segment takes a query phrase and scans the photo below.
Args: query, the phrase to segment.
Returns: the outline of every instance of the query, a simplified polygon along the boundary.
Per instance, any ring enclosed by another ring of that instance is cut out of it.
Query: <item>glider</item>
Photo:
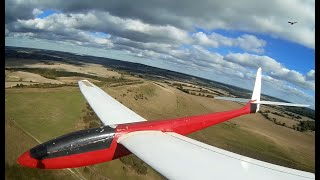
[[[73,168],[95,164],[113,160],[131,153],[134,154],[168,179],[273,179],[271,180],[282,179],[300,180],[315,179],[315,174],[272,164],[240,155],[215,147],[203,143],[184,136],[191,133],[205,128],[231,119],[239,116],[257,112],[262,104],[286,105],[305,107],[308,105],[264,101],[260,101],[261,83],[261,67],[257,72],[255,84],[252,97],[244,107],[238,109],[209,114],[172,119],[149,121],[132,111],[114,99],[102,90],[87,80],[82,80],[78,82],[81,91],[85,98],[105,126],[97,128],[86,129],[70,133],[56,138],[39,145],[22,154],[17,160],[20,165],[32,168],[52,169]]]
[[[292,25],[298,22],[292,22],[288,21],[288,23]]]

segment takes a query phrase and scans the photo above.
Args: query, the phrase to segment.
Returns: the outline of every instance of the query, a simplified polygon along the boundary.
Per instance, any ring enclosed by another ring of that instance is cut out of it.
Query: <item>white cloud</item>
[[[38,18],[34,19],[22,20],[18,19],[14,26],[16,31],[27,30],[31,31],[36,30],[55,31],[57,32],[66,31],[69,29],[75,29],[84,30],[93,29],[96,31],[102,32],[116,36],[118,36],[142,42],[152,42],[175,43],[186,43],[191,42],[187,32],[178,28],[168,25],[163,26],[146,24],[139,20],[135,19],[125,19],[111,15],[106,12],[99,12],[93,11],[85,14],[75,13],[77,14],[63,14],[61,13],[52,15],[42,19]]]
[[[244,53],[230,53],[223,58],[228,61],[229,61],[242,65],[242,66],[251,67],[257,68],[262,67],[265,72],[271,72],[277,69],[281,69],[282,67],[282,65],[274,59],[267,56],[261,56],[252,54]]]
[[[193,38],[195,42],[196,43],[200,45],[214,47],[214,48],[218,48],[220,46],[226,46],[230,47],[233,46],[237,46],[243,49],[244,50],[251,52],[261,53],[265,50],[263,49],[266,44],[266,41],[259,39],[255,36],[246,34],[240,36],[236,38],[232,38],[224,36],[220,34],[213,32],[211,34],[207,35],[205,33],[201,32],[197,32],[192,35]]]
[[[33,9],[32,13],[34,16],[35,17],[43,13],[43,11],[37,8]]]
[[[74,39],[79,39],[83,41],[81,42],[88,42],[93,44],[97,43],[95,44],[106,45],[108,47],[112,47],[113,45],[113,44],[109,39],[105,38],[103,38],[97,37],[92,34],[82,31],[78,31],[77,35],[78,37]]]
[[[297,103],[306,104],[310,105],[310,107],[314,109],[315,101],[314,95],[312,96],[305,93],[297,88],[293,86],[289,85],[283,81],[275,79],[269,76],[264,76],[263,74],[262,79],[263,79],[262,84],[262,93],[264,93],[290,102]]]
[[[250,52],[263,53],[264,51],[263,47],[266,45],[266,41],[262,40],[263,39],[258,39],[257,37],[252,35],[244,34],[236,39],[235,43],[237,44],[243,49]]]
[[[215,1],[211,1],[201,0],[197,1],[191,0],[177,1],[167,1],[156,3],[149,1],[139,1],[139,3],[128,1],[97,1],[93,0],[89,2],[85,1],[75,1],[71,0],[67,2],[62,0],[48,1],[49,0],[37,1],[13,1],[5,1],[6,17],[6,22],[13,22],[19,19],[27,19],[33,17],[34,9],[58,9],[67,14],[87,13],[91,11],[109,13],[125,22],[127,30],[138,32],[148,32],[147,24],[153,27],[170,27],[180,29],[186,31],[193,31],[195,27],[210,30],[221,29],[226,30],[254,32],[260,34],[265,34],[297,43],[310,48],[314,50],[315,38],[315,1],[297,0],[271,0],[267,1],[243,0],[235,3],[233,0]],[[103,16],[99,16],[98,20],[102,22],[109,18]],[[298,23],[291,25],[287,23],[289,21],[297,21]],[[173,29],[169,32],[169,36],[175,34]],[[116,17],[113,22],[119,22]],[[181,34],[177,32],[178,40]],[[150,32],[157,30],[151,30]]]
[[[205,33],[201,32],[196,32],[198,33],[195,33],[194,32],[193,37],[196,42],[197,43],[201,45],[205,45],[210,46],[215,48],[219,47],[219,42],[214,40],[215,39],[209,39],[209,38]]]
[[[224,57],[225,60],[239,64],[246,67],[257,68],[262,67],[263,71],[265,72],[272,77],[282,80],[284,80],[288,82],[299,86],[305,89],[309,89],[314,90],[315,88],[314,82],[310,81],[308,81],[308,78],[300,73],[294,70],[290,70],[285,67],[274,59],[267,56],[261,56],[245,53],[244,54],[236,53],[237,54],[230,53]]]
[[[307,78],[306,76],[307,80],[314,81],[315,79],[315,70],[310,70],[307,74]]]

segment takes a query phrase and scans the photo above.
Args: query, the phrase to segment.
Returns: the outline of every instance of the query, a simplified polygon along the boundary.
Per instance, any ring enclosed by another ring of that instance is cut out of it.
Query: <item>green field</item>
[[[50,171],[35,169],[21,167],[21,166],[17,164],[16,160],[18,156],[31,147],[36,146],[38,143],[22,130],[20,129],[18,125],[11,121],[6,120],[5,127],[5,178],[9,180],[10,179],[16,179],[14,180],[21,179],[56,179],[60,178],[65,179],[78,179],[71,174],[68,170],[54,170]]]
[[[16,163],[16,159],[24,152],[37,145],[38,143],[24,131],[28,132],[39,141],[44,142],[53,138],[82,128],[83,122],[81,118],[84,114],[83,109],[86,109],[85,99],[78,88],[68,87],[60,87],[62,88],[39,89],[35,88],[13,89],[7,89],[5,92],[5,108],[6,130],[6,175],[7,179],[58,179],[56,178],[70,179],[75,178],[66,170],[47,170],[31,169],[22,167]],[[72,170],[78,170],[82,175],[88,179],[105,179],[106,177],[112,179],[162,179],[160,175],[148,166],[148,175],[139,175],[131,168],[126,166],[118,159],[113,161],[91,166],[85,170],[85,168],[77,168]]]
[[[85,106],[85,100],[82,96],[78,88],[60,88],[59,90],[55,89],[26,89],[28,90],[20,89],[7,90],[5,94],[6,119],[13,119],[27,131],[41,141],[46,141],[52,138],[75,130],[76,124],[80,119],[81,115],[81,111]]]

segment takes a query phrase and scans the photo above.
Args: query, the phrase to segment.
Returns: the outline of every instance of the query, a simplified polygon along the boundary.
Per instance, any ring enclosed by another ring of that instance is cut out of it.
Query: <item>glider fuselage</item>
[[[239,109],[228,111],[202,115],[186,117],[174,119],[149,121],[138,122],[118,125],[114,128],[109,126],[104,126],[97,128],[86,129],[70,133],[51,140],[37,146],[24,153],[18,158],[18,162],[22,165],[32,168],[55,169],[80,167],[113,160],[132,153],[120,144],[117,143],[118,138],[125,134],[132,132],[141,131],[153,130],[165,132],[174,132],[182,135],[186,135],[213,125],[220,123],[238,116],[255,112],[255,105],[249,102],[247,105]]]

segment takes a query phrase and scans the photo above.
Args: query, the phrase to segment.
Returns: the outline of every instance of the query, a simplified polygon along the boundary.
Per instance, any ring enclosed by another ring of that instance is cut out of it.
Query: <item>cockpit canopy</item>
[[[74,132],[61,136],[46,142],[35,147],[30,150],[30,154],[33,158],[38,159],[42,159],[58,157],[87,152],[102,149],[109,148],[111,144],[115,134],[115,129],[109,126],[101,126],[103,127],[87,129]]]

